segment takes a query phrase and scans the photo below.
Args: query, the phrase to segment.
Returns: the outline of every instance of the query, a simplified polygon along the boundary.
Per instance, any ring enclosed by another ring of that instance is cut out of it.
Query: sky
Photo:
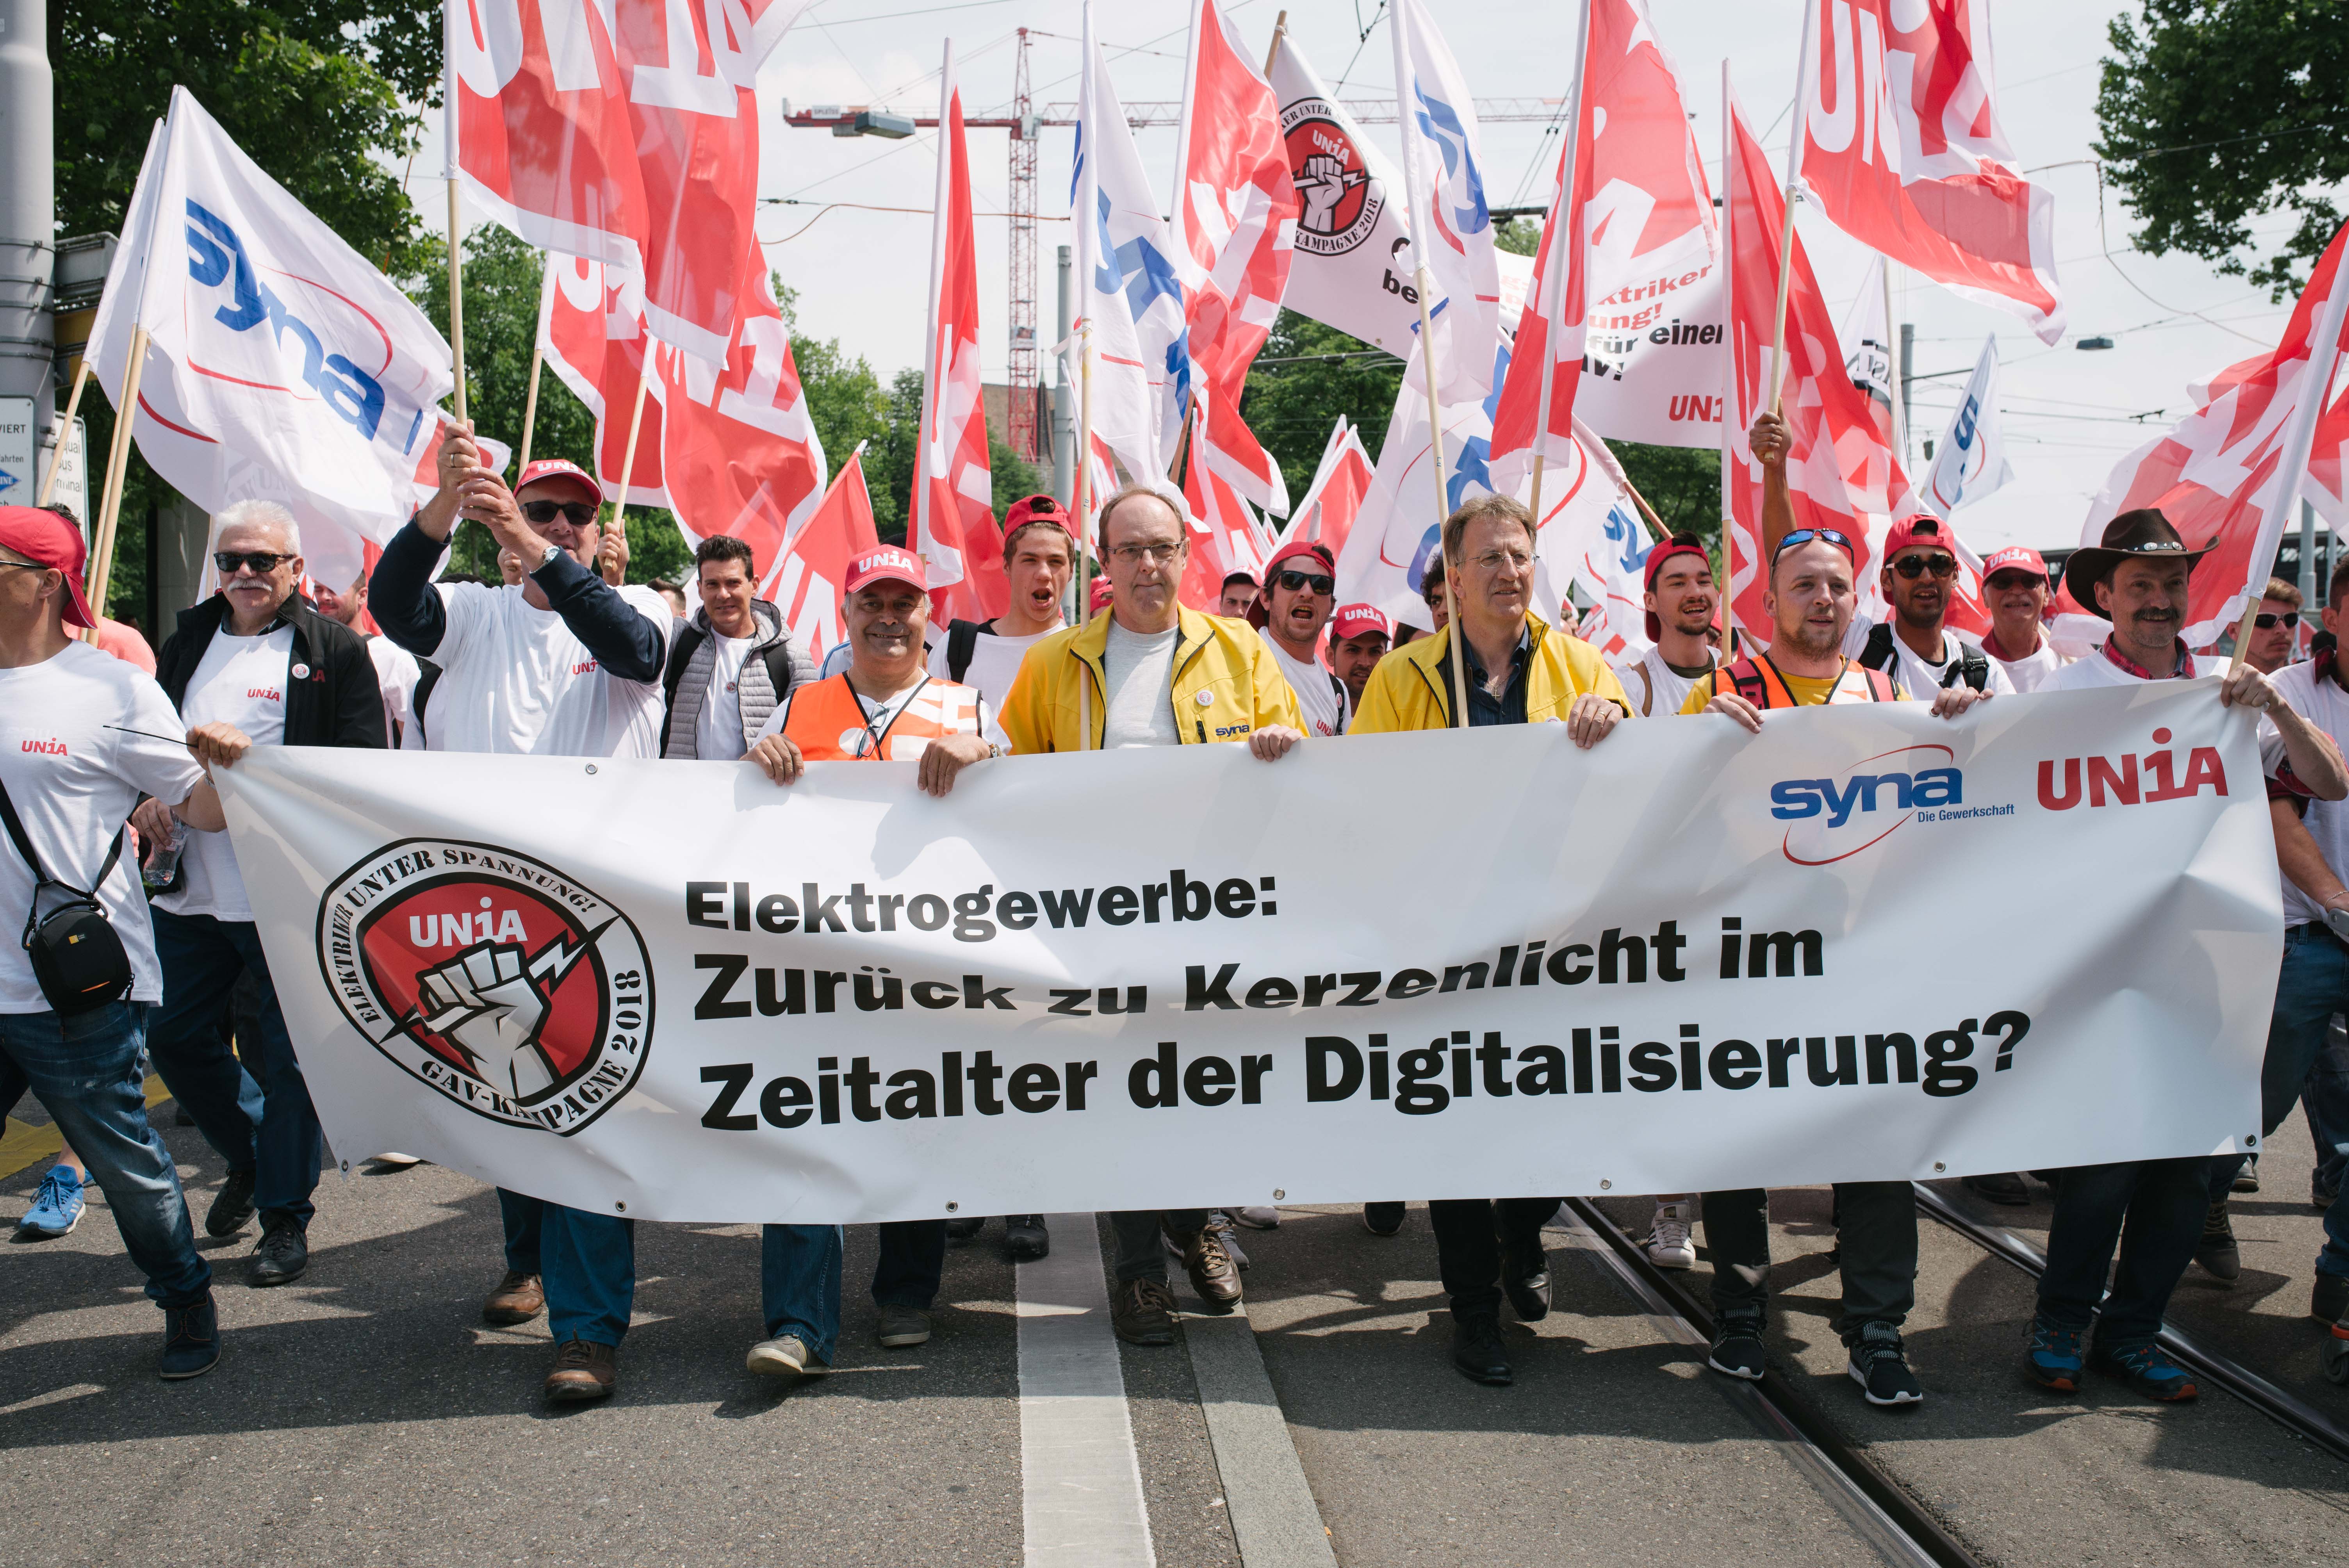
[[[2014,316],[1962,300],[1912,274],[1896,291],[1896,308],[1916,329],[1913,394],[1911,474],[1922,472],[1921,439],[1939,437],[1987,334],[1998,337],[2011,482],[1956,518],[1974,550],[2076,543],[2089,503],[2116,461],[2186,412],[2188,383],[2272,344],[2291,310],[2195,257],[2137,253],[2129,214],[2094,168],[2095,102],[2109,20],[2137,7],[2106,0],[1991,5],[1999,113],[2020,164],[2055,195],[2058,273],[2068,309],[2066,337],[2051,349]],[[1082,14],[1076,0],[821,0],[791,31],[761,73],[763,197],[759,228],[771,265],[798,294],[801,335],[837,338],[885,377],[920,359],[936,150],[935,131],[895,141],[783,127],[782,106],[874,105],[935,116],[942,48],[952,39],[968,117],[1004,112],[1012,96],[1019,27],[1027,27],[1037,108],[1073,101]],[[1744,108],[1782,170],[1803,14],[1801,0],[1650,0],[1655,27],[1682,76],[1701,148],[1721,146],[1720,63],[1726,57]],[[1575,9],[1568,0],[1479,0],[1435,9],[1455,58],[1479,97],[1560,97],[1569,84]],[[1288,35],[1343,98],[1392,93],[1392,39],[1378,0],[1290,0]],[[1125,103],[1180,98],[1188,7],[1124,1],[1097,5],[1095,26]],[[969,133],[988,379],[1002,379],[1008,361],[1008,137],[998,129]],[[1039,338],[1056,337],[1055,249],[1065,242],[1072,129],[1043,130],[1038,167]],[[1482,134],[1489,198],[1496,205],[1541,202],[1557,146],[1538,124],[1492,124]],[[1808,210],[1797,221],[1804,243],[1838,324],[1860,290],[1871,255]],[[1273,0],[1232,0],[1226,11],[1252,49],[1266,48],[1280,8]],[[1175,136],[1173,128],[1136,133],[1163,201],[1172,178]],[[2277,216],[2254,225],[2255,234],[2281,235],[2292,220]],[[2078,338],[2114,337],[2111,351],[2080,351]],[[1361,409],[1360,420],[1381,430],[1387,409]],[[1394,127],[1369,128],[1393,153]],[[440,157],[436,134],[419,168]]]

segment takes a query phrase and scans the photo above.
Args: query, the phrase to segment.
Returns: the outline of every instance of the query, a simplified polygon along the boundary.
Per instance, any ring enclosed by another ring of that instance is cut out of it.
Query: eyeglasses
[[[1937,581],[1954,578],[1959,565],[1952,555],[1934,554],[1923,557],[1909,555],[1893,563],[1893,570],[1904,580],[1916,581],[1929,571]]]
[[[1529,568],[1533,558],[1529,552],[1520,550],[1509,551],[1496,550],[1481,554],[1469,560],[1468,563],[1482,572],[1491,573],[1500,570],[1505,563],[1519,571]]]
[[[1315,593],[1326,594],[1333,593],[1335,580],[1333,575],[1284,570],[1278,574],[1277,581],[1280,587],[1293,592],[1309,586]]]
[[[266,575],[281,563],[295,558],[291,555],[282,553],[216,552],[212,558],[217,572],[223,578],[235,576],[243,567],[250,567],[255,576]]]
[[[1774,552],[1773,560],[1789,550],[1815,541],[1824,541],[1843,549],[1847,554],[1856,556],[1855,547],[1849,538],[1838,531],[1820,528],[1791,531],[1781,538]]]
[[[1146,562],[1156,564],[1169,563],[1184,547],[1179,543],[1152,545],[1123,544],[1113,547],[1109,553],[1123,564],[1132,565]]]
[[[595,524],[599,510],[597,506],[584,502],[559,503],[548,500],[532,500],[522,504],[523,516],[532,524],[541,526],[554,523],[560,516],[573,528],[584,529]]]
[[[2265,613],[2255,614],[2254,624],[2259,630],[2272,630],[2280,623],[2288,629],[2296,629],[2300,619],[2298,612],[2287,612],[2281,615]]]

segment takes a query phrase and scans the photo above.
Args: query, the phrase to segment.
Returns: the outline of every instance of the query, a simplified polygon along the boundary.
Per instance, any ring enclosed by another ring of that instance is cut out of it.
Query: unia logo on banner
[[[1296,247],[1316,256],[1336,256],[1354,250],[1371,235],[1383,207],[1384,194],[1381,182],[1370,177],[1361,155],[1325,99],[1311,97],[1289,104],[1282,112],[1281,121],[1288,166],[1300,202]]]
[[[387,845],[348,869],[330,885],[321,902],[316,936],[321,970],[342,1014],[387,1057],[451,1100],[492,1120],[571,1135],[592,1123],[635,1086],[648,1053],[655,1009],[650,970],[641,935],[625,914],[564,872],[532,858],[474,842],[420,838]]]

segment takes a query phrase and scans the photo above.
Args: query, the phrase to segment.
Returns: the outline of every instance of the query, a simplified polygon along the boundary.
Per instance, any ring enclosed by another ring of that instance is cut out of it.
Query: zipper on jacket
[[[1199,740],[1203,744],[1209,743],[1203,719],[1195,720]]]

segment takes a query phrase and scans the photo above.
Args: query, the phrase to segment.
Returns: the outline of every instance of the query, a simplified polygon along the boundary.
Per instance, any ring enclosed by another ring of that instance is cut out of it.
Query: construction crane
[[[1056,102],[1037,114],[1030,93],[1029,28],[1018,28],[1014,93],[1008,114],[965,118],[966,129],[1003,129],[1009,137],[1009,444],[1030,461],[1043,457],[1037,329],[1036,190],[1039,133],[1045,127],[1075,127],[1078,105]],[[907,116],[867,105],[821,105],[796,109],[787,99],[781,106],[782,124],[795,129],[829,129],[835,137],[876,136],[898,139],[937,125],[936,118]],[[1563,99],[1555,98],[1476,98],[1478,120],[1483,124],[1554,121],[1563,113]],[[1180,126],[1180,100],[1130,102],[1123,106],[1129,124],[1137,129]],[[1342,108],[1361,124],[1393,124],[1398,120],[1394,100],[1388,98],[1345,100]]]

